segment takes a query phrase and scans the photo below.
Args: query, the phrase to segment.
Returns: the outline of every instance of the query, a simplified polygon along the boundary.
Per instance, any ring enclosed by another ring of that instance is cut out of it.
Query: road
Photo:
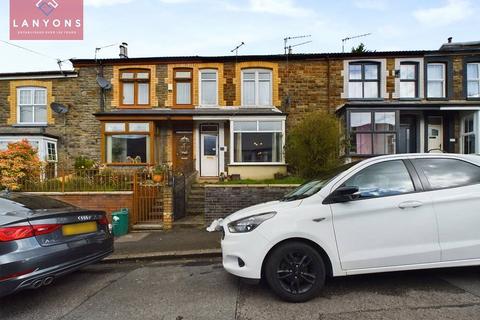
[[[480,268],[437,270],[348,277],[329,280],[322,296],[304,304],[291,304],[279,301],[273,296],[265,285],[248,285],[225,273],[218,261],[192,261],[178,263],[152,262],[113,264],[99,264],[88,267],[57,281],[53,285],[32,291],[26,291],[0,300],[0,319],[5,320],[33,319],[38,320],[109,319],[161,319],[170,320],[205,319],[393,319],[479,319],[480,309]]]

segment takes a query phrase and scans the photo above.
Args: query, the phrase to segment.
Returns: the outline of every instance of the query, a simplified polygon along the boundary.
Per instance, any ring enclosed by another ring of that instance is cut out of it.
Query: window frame
[[[205,106],[209,107],[214,106],[218,106],[219,104],[219,82],[218,69],[212,68],[205,68],[199,70],[199,91],[198,89],[199,95],[199,106]],[[205,81],[209,82],[213,82],[213,80],[206,80],[202,79],[202,74],[205,73],[215,73],[215,89],[216,87],[215,94],[215,103],[213,104],[204,104],[202,101],[203,92],[202,87],[202,82]]]
[[[420,86],[419,81],[419,62],[411,61],[403,61],[401,62],[400,63],[400,70],[399,80],[400,82],[399,87],[399,91],[398,96],[399,94],[399,99],[405,100],[412,99],[418,99],[420,90],[419,91]],[[413,97],[403,97],[402,94],[401,86],[402,82],[413,82],[415,85],[415,96]],[[401,67],[405,65],[411,65],[415,67],[415,78],[413,79],[402,79],[401,74],[402,76]]]
[[[478,125],[476,119],[476,114],[474,113],[470,113],[461,117],[460,116],[461,126],[460,134],[461,138],[461,150],[462,154],[475,154],[477,151],[477,145],[476,147],[478,137],[477,136],[476,131],[477,133],[477,127]],[[474,147],[475,149],[473,153],[465,153],[465,143],[464,138],[466,137],[470,137],[473,136],[475,140],[475,143]],[[466,132],[465,131],[465,121],[471,119],[473,122],[473,126],[472,131]]]
[[[347,77],[348,95],[348,100],[377,100],[381,99],[381,81],[382,73],[381,68],[382,64],[380,62],[372,61],[353,61],[348,63]],[[377,97],[365,97],[365,82],[377,82]],[[377,68],[377,79],[365,79],[365,65],[375,65]],[[350,82],[358,83],[362,83],[362,97],[351,97]],[[350,65],[361,65],[361,79],[350,79]]]
[[[154,156],[155,130],[153,121],[128,121],[106,120],[102,122],[101,129],[102,133],[101,152],[101,156],[102,162],[108,166],[146,166],[154,164]],[[108,136],[119,135],[144,135],[149,137],[147,148],[149,157],[148,162],[140,163],[116,162],[107,163],[107,142]],[[132,123],[149,123],[149,131],[130,131],[128,126]],[[124,123],[125,129],[121,131],[107,131],[105,126],[109,123]]]
[[[175,107],[178,108],[189,108],[193,107],[194,102],[193,101],[193,68],[186,68],[182,67],[184,68],[174,68],[173,71],[173,102]],[[177,103],[177,84],[180,83],[190,83],[190,103],[188,104],[181,104]],[[177,72],[190,72],[190,78],[177,78],[177,75],[176,77]]]
[[[372,153],[368,154],[363,154],[355,153],[351,152],[351,147],[348,148],[347,154],[351,156],[360,157],[369,157],[383,155],[389,155],[387,154],[378,154],[374,152],[374,143],[373,138],[375,134],[395,134],[395,151],[394,155],[398,153],[398,133],[399,129],[400,115],[398,110],[390,110],[386,109],[370,110],[372,109],[366,110],[357,109],[353,110],[347,110],[347,136],[349,140],[353,140],[351,138],[352,134],[369,134],[371,139],[371,143]],[[351,126],[351,113],[370,113],[371,121],[371,130],[367,131],[358,132],[354,133]],[[395,113],[395,126],[394,130],[388,131],[377,131],[375,128],[375,113]]]
[[[469,62],[465,62],[465,73],[464,75],[465,79],[465,86],[466,98],[469,100],[480,100],[480,62],[478,61],[473,61]],[[469,82],[476,82],[479,92],[479,96],[469,96],[468,86]],[[472,80],[468,78],[468,66],[471,65],[475,65],[477,66],[478,78]]]
[[[285,144],[285,119],[258,119],[251,118],[247,119],[231,120],[230,123],[230,165],[247,165],[245,166],[254,165],[285,165],[285,156],[284,152]],[[281,161],[273,162],[235,162],[235,133],[240,133],[281,133]],[[281,122],[281,130],[259,130],[260,122]],[[256,130],[243,130],[239,131],[234,129],[235,127],[235,123],[239,122],[256,122]]]
[[[138,68],[131,69],[125,68],[127,69],[119,69],[119,78],[120,88],[119,93],[120,97],[119,106],[122,108],[143,108],[150,107],[151,105],[152,82],[151,79],[152,75],[150,69],[146,69]],[[146,83],[149,85],[148,96],[148,102],[145,104],[140,104],[138,101],[138,93],[139,89],[138,88],[140,83]],[[133,104],[124,104],[124,83],[133,83],[134,89]],[[133,73],[134,77],[131,79],[123,79],[122,75],[125,73]],[[141,78],[137,78],[137,73],[148,73],[148,79]]]
[[[447,77],[448,73],[447,69],[448,67],[447,62],[427,62],[426,65],[426,75],[425,73],[426,81],[426,98],[432,100],[438,99],[440,100],[444,100],[448,98],[448,94],[447,89],[448,91],[447,82]],[[439,82],[441,81],[443,85],[442,87],[443,93],[444,94],[440,97],[434,97],[430,96],[429,84],[432,82]],[[437,79],[431,80],[429,77],[429,66],[435,66],[433,65],[442,66],[442,70],[443,78],[442,80]]]
[[[241,88],[240,92],[241,96],[241,106],[250,107],[273,107],[273,70],[268,68],[242,68],[241,71]],[[252,104],[246,104],[244,100],[244,94],[245,90],[244,85],[244,72],[255,72],[254,89],[255,89],[254,96],[255,103],[251,105]],[[259,85],[260,83],[259,74],[264,72],[265,73],[269,72],[269,84],[270,82],[269,91],[270,96],[269,99],[269,104],[265,105],[259,103],[260,99],[259,98]]]
[[[22,125],[37,125],[44,126],[48,124],[48,91],[46,87],[38,86],[25,86],[21,87],[16,87],[16,100],[17,120],[17,124]],[[33,122],[21,122],[21,107],[32,107],[32,116]],[[45,106],[45,117],[46,121],[40,122],[35,121],[35,111],[36,107],[40,107]],[[20,92],[24,90],[30,91],[31,99],[32,104],[20,104]],[[45,104],[35,104],[34,102],[35,95],[35,91],[43,91],[45,95]]]
[[[480,183],[470,184],[465,185],[448,187],[440,188],[433,188],[430,183],[426,175],[423,170],[422,166],[416,160],[451,160],[463,162],[476,167],[480,170],[480,166],[477,163],[471,162],[465,159],[456,158],[452,157],[443,157],[439,156],[437,157],[418,157],[410,159],[410,161],[414,167],[419,177],[424,188],[424,192],[438,191],[452,189],[462,188],[472,186],[479,185]]]

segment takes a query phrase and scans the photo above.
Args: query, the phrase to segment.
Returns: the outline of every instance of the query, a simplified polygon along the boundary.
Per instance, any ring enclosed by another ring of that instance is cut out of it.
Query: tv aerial
[[[103,77],[98,75],[96,79],[97,83],[103,91],[104,90],[110,90],[112,88],[112,84],[107,80]]]
[[[298,36],[293,36],[285,37],[284,40],[284,51],[285,55],[293,53],[292,52],[292,48],[304,45],[312,42],[312,40],[305,41],[303,42],[290,45],[288,45],[288,42],[291,40],[305,38],[309,38],[312,36],[310,35],[302,35]]]
[[[55,113],[60,114],[64,114],[68,113],[69,110],[68,107],[62,104],[54,102],[53,101],[50,105],[50,107]]]
[[[344,53],[345,47],[346,42],[353,39],[365,37],[370,35],[373,33],[368,33],[364,34],[358,35],[346,37],[342,39],[342,53]]]

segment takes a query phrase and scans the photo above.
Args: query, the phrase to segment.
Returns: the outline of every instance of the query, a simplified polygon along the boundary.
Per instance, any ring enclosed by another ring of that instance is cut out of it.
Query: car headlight
[[[243,233],[252,231],[265,221],[272,218],[276,215],[276,212],[268,212],[248,217],[232,222],[228,224],[228,228],[231,233]]]

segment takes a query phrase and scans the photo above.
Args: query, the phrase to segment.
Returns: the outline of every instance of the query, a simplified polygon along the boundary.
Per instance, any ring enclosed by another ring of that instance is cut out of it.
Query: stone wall
[[[205,185],[205,217],[206,223],[209,223],[215,219],[219,218],[223,218],[239,210],[250,206],[269,201],[277,200],[281,198],[287,193],[296,187],[296,185]]]
[[[67,192],[63,193],[55,192],[48,192],[44,193],[34,193],[32,194],[49,196],[58,200],[63,201],[78,207],[91,210],[99,210],[106,211],[110,222],[111,222],[111,216],[112,212],[117,211],[122,208],[128,208],[130,215],[132,214],[133,204],[133,192]]]

